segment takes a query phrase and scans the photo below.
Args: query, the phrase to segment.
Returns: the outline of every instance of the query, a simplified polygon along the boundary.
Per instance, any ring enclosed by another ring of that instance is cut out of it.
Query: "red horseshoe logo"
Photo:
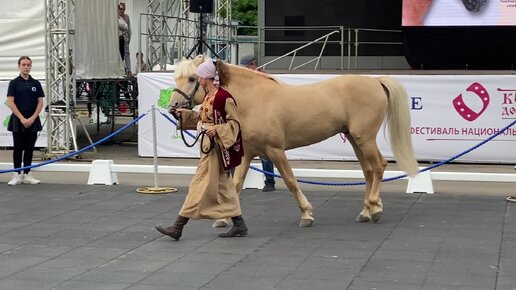
[[[480,83],[476,82],[469,86],[466,90],[475,93],[479,98],[482,101],[483,105],[482,109],[478,113],[474,111],[470,108],[464,103],[462,93],[453,100],[453,104],[457,112],[466,120],[471,122],[478,118],[486,109],[489,103],[490,98],[488,92]]]

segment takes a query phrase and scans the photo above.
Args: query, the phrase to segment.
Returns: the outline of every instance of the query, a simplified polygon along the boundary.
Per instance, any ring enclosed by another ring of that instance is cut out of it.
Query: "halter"
[[[187,147],[193,147],[199,140],[200,138],[201,144],[201,152],[205,154],[207,154],[214,148],[215,142],[213,138],[214,137],[209,137],[210,141],[210,145],[209,149],[205,152],[202,147],[203,142],[205,135],[206,130],[202,130],[196,137],[193,143],[189,144],[186,140],[183,130],[181,130],[181,136],[184,143]],[[186,108],[191,109],[193,106],[193,99],[198,90],[200,85],[199,81],[196,81],[195,87],[190,95],[186,94],[185,92],[180,89],[176,88],[173,89],[172,92],[177,92],[183,96],[188,102],[188,108],[184,105],[182,105],[175,108]],[[183,122],[182,117],[179,117],[179,121],[182,125]]]
[[[193,100],[198,90],[200,85],[199,81],[196,81],[195,87],[190,95],[186,93],[180,89],[176,88],[173,89],[172,92],[176,92],[182,95],[188,102],[187,101],[188,106],[188,109],[191,109],[193,106]],[[175,108],[177,108],[182,107],[180,108],[184,108],[187,106],[182,105],[178,107]],[[186,102],[182,103],[185,104]]]

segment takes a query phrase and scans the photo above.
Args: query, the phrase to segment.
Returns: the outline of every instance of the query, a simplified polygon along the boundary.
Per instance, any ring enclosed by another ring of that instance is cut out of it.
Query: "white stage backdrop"
[[[18,75],[18,68],[17,63],[19,56],[26,55],[32,59],[33,65],[32,76],[37,79],[45,79],[45,1],[38,0],[8,1],[1,1],[0,18],[0,80],[10,80]]]
[[[441,161],[460,153],[487,138],[516,119],[516,75],[499,75],[495,76],[479,75],[399,75],[393,76],[401,81],[408,91],[412,122],[412,136],[417,160]],[[138,75],[139,99],[140,113],[148,111],[153,104],[165,111],[168,99],[174,83],[172,73],[142,73]],[[458,159],[463,162],[477,162],[512,163],[516,162],[516,127],[512,127],[508,131],[481,147]],[[287,157],[292,160],[357,160],[350,145],[339,134],[320,143],[287,151]],[[199,157],[198,148],[187,148],[181,140],[173,124],[157,113],[158,157]],[[153,156],[152,143],[152,121],[150,114],[139,122],[138,152],[140,156]],[[307,84],[336,76],[334,75],[287,75],[275,75],[284,82],[294,85]],[[386,158],[393,159],[393,155],[382,129],[377,139],[380,150]],[[192,142],[191,138],[187,136],[187,141]]]
[[[0,106],[0,120],[1,124],[0,131],[0,147],[11,147],[13,143],[12,138],[12,133],[7,130],[7,126],[9,118],[11,114],[11,110],[7,107],[6,103],[6,99],[9,81],[0,81],[0,95],[3,101]],[[47,138],[46,123],[45,123],[36,143],[36,147],[47,147]],[[44,109],[40,115],[41,123],[45,122],[46,117],[46,113]],[[45,83],[44,81],[40,81],[42,85],[44,91],[46,92]],[[44,106],[46,106],[46,98],[44,98]]]
[[[124,74],[124,70],[118,47],[118,23],[117,19],[118,11],[118,0],[75,0],[75,43],[76,75],[78,79],[85,78],[105,78],[120,77]],[[24,54],[32,58],[33,64],[31,75],[37,79],[45,79],[45,20],[46,16],[45,1],[39,0],[8,1],[2,0],[0,12],[0,80],[10,80],[18,75],[17,59]]]

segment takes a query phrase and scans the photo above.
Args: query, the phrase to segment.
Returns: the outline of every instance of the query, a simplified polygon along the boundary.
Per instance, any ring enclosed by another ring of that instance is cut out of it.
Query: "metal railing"
[[[339,66],[336,68],[345,69],[358,69],[359,67],[360,52],[364,47],[379,46],[400,46],[404,45],[401,41],[381,40],[383,38],[396,38],[398,33],[401,40],[401,31],[399,30],[352,28],[341,26],[282,27],[278,26],[257,27],[247,26],[238,26],[238,28],[255,29],[257,34],[254,44],[257,46],[256,53],[259,59],[272,56],[266,53],[266,46],[275,45],[292,45],[299,44],[299,46],[275,58],[264,63],[259,67],[264,67],[286,58],[291,57],[288,69],[293,70],[306,66],[308,64],[315,62],[314,70],[321,68],[321,60],[328,55],[323,54],[328,45],[339,45]],[[281,32],[285,34],[296,31],[317,33],[316,32],[324,33],[322,36],[316,37],[312,40],[271,40],[279,37],[278,35],[271,37],[268,34]],[[299,52],[311,47],[313,52],[316,45],[321,45],[320,50],[315,54],[305,56],[313,58],[298,65],[294,65],[297,56],[299,58]],[[383,36],[378,39],[371,40],[371,33]],[[248,37],[244,43],[253,43]]]

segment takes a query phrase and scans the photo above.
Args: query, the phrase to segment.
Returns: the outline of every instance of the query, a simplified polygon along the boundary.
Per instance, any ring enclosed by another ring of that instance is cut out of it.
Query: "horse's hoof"
[[[218,219],[220,220],[216,220],[212,225],[213,228],[224,228],[228,226],[228,223],[226,219]]]
[[[362,214],[360,214],[355,218],[355,222],[369,222],[370,220],[370,218],[369,217]]]
[[[381,211],[371,214],[371,219],[373,223],[375,223],[379,221],[382,215],[382,211]]]
[[[314,219],[315,218],[302,218],[299,224],[299,227],[311,227],[313,223]]]

